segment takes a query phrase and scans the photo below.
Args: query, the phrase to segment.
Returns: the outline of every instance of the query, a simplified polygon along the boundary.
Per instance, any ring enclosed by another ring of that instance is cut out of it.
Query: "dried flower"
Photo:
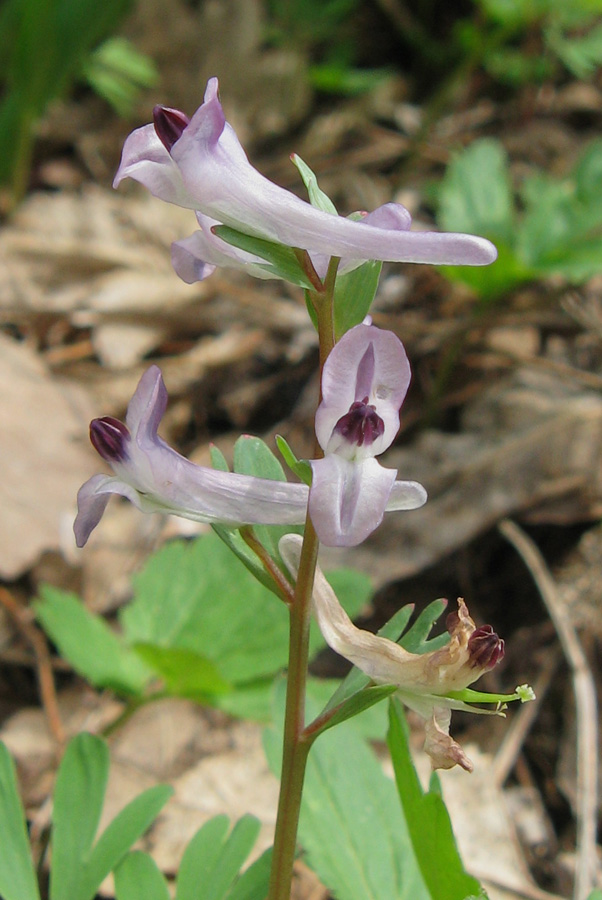
[[[482,713],[491,711],[477,709],[450,695],[467,687],[503,658],[504,644],[489,626],[477,629],[463,600],[458,599],[458,612],[448,616],[449,643],[440,649],[422,654],[411,653],[393,641],[358,628],[350,620],[319,567],[315,577],[313,597],[314,610],[322,634],[329,646],[356,666],[376,683],[396,685],[402,701],[425,720],[425,750],[431,758],[433,768],[450,768],[457,764],[470,772],[473,766],[460,746],[449,734],[452,708]],[[290,534],[283,537],[279,544],[280,553],[291,574],[296,577],[298,571],[302,540],[299,535]],[[479,634],[486,634],[489,648],[485,658],[480,658],[482,645]]]

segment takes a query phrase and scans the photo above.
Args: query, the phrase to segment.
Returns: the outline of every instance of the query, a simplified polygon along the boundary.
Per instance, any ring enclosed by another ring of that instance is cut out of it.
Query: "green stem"
[[[290,605],[289,657],[283,743],[283,755],[279,798],[268,900],[290,900],[291,887],[296,848],[298,825],[307,758],[314,737],[305,734],[305,703],[309,656],[309,630],[311,617],[313,588],[319,545],[316,533],[308,513],[306,519],[300,562],[293,599]],[[327,355],[334,345],[334,289],[340,260],[332,257],[321,289],[308,293],[317,317],[320,349],[320,373]],[[322,450],[316,440],[315,457],[323,456]],[[305,254],[306,270],[313,269],[309,256]]]
[[[289,900],[290,895],[300,808],[307,757],[312,742],[304,739],[305,713],[305,702],[309,649],[309,630],[313,584],[318,552],[318,539],[308,516],[305,529],[305,534],[295,592],[295,596],[290,615],[289,660],[284,730],[282,770],[268,900]]]

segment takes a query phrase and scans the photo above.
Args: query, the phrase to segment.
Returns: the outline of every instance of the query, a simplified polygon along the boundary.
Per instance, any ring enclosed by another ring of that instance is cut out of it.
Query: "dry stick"
[[[42,632],[31,620],[28,612],[13,596],[6,588],[0,586],[0,604],[4,607],[27,640],[31,645],[36,658],[41,701],[49,728],[62,751],[66,737],[59,711],[52,667],[52,663],[46,640]]]
[[[577,737],[577,787],[576,808],[577,830],[576,853],[577,861],[573,896],[575,900],[586,900],[597,880],[597,851],[596,846],[598,763],[597,732],[597,710],[595,686],[588,662],[574,629],[559,598],[557,588],[545,561],[534,543],[519,526],[509,520],[504,520],[498,526],[501,533],[515,548],[525,563],[539,591],[558,634],[559,640],[571,670],[576,709]]]

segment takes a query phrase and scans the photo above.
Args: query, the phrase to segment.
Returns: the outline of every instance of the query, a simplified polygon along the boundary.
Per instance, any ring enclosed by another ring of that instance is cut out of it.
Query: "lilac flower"
[[[486,240],[472,235],[409,231],[411,219],[406,209],[398,204],[387,204],[360,221],[340,217],[316,208],[262,176],[250,163],[232,127],[227,123],[219,100],[217,78],[208,81],[203,103],[190,120],[181,111],[155,107],[154,123],[135,130],[126,140],[114,186],[128,176],[138,181],[160,199],[198,211],[201,232],[174,245],[174,264],[177,272],[187,281],[205,278],[217,264],[244,268],[246,263],[256,266],[255,257],[231,246],[210,232],[216,224],[225,224],[246,234],[326,257],[341,257],[347,269],[368,259],[425,263],[483,265],[493,262],[496,257],[495,247]],[[260,277],[272,277],[268,267]]]
[[[463,701],[453,697],[454,692],[463,690],[498,663],[504,656],[504,644],[490,626],[476,627],[463,600],[458,599],[458,612],[448,615],[449,643],[440,649],[423,654],[410,653],[394,642],[356,627],[341,606],[332,588],[318,567],[315,575],[313,599],[314,612],[324,638],[331,648],[354,664],[375,683],[396,685],[402,702],[425,719],[425,750],[431,758],[433,768],[450,768],[457,764],[471,772],[473,766],[460,746],[449,734],[452,708],[484,714],[497,714],[499,710],[490,711],[473,707]],[[302,540],[299,535],[289,534],[280,539],[279,548],[283,560],[295,578],[298,572]],[[532,700],[533,694],[526,685],[506,699]]]
[[[412,509],[422,506],[426,500],[425,489],[417,482],[396,481],[396,471],[382,467],[375,458],[390,446],[399,428],[399,411],[410,382],[410,367],[402,344],[394,334],[367,324],[360,324],[346,333],[330,353],[323,368],[322,383],[322,400],[316,414],[316,436],[325,454],[324,458],[311,461],[313,477],[309,498],[309,513],[320,539],[329,546],[354,546],[364,540],[380,523],[386,509]]]
[[[306,485],[287,483],[221,471],[193,464],[167,445],[157,434],[157,429],[166,407],[167,394],[159,368],[153,365],[145,372],[129,405],[125,424],[111,417],[93,419],[90,428],[91,441],[103,459],[111,464],[115,475],[95,475],[84,484],[78,494],[78,513],[74,525],[77,546],[82,547],[102,516],[111,494],[123,495],[143,512],[162,512],[205,523],[219,523],[235,527],[244,524],[299,524],[305,520],[308,492]]]
[[[112,493],[124,496],[142,511],[172,514],[195,521],[236,527],[246,524],[301,524],[305,521],[309,492],[307,485],[275,481],[236,473],[224,472],[193,464],[167,445],[156,433],[166,407],[167,394],[159,368],[153,365],[142,377],[129,405],[125,424],[111,417],[93,419],[90,428],[91,441],[101,457],[111,465],[114,475],[95,475],[84,484],[78,494],[78,513],[74,525],[77,546],[82,547],[100,520]],[[407,501],[408,483],[398,482],[390,492],[389,509],[411,508]],[[328,516],[323,522],[319,515],[316,526],[321,539],[333,545]],[[348,529],[347,534],[355,536],[356,530]]]

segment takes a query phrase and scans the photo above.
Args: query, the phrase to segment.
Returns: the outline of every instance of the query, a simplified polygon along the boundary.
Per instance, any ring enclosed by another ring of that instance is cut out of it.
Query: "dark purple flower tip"
[[[348,413],[341,417],[335,426],[334,431],[350,443],[360,447],[364,445],[372,445],[377,438],[381,437],[384,431],[384,423],[373,405],[368,404],[368,396],[362,401],[357,401],[352,404]]]
[[[468,649],[472,666],[485,670],[491,669],[504,658],[505,648],[504,642],[493,629],[491,625],[485,625],[478,628],[473,632],[468,641]]]
[[[178,110],[158,105],[153,108],[153,116],[155,132],[169,153],[173,146],[181,136],[183,132],[191,120],[184,113]]]
[[[95,418],[90,424],[90,439],[92,444],[102,458],[109,463],[122,462],[128,457],[127,443],[131,440],[129,431],[125,424],[113,417]]]

